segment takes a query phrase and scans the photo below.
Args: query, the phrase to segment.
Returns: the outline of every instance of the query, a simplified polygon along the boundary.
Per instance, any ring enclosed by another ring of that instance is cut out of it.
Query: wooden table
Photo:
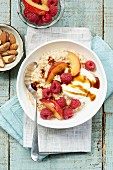
[[[78,153],[49,156],[48,160],[38,163],[31,160],[29,151],[28,151],[21,146],[4,131],[5,130],[0,129],[0,170],[45,170],[43,169],[50,170],[80,170],[78,169],[87,170],[99,170],[103,169],[108,170],[113,170],[113,110],[113,94],[104,104],[97,115],[93,118],[92,133],[92,153]],[[93,35],[97,34],[103,38],[113,49],[113,0],[65,0],[65,10],[63,18],[55,26],[79,27],[83,26],[84,27],[89,27]],[[26,26],[19,18],[17,14],[16,7],[17,0],[0,0],[0,23],[6,23],[10,24],[16,28],[24,38],[26,31]],[[9,72],[0,73],[0,105],[4,104],[8,100],[13,97],[16,93],[16,79],[19,66],[16,67],[16,68]]]

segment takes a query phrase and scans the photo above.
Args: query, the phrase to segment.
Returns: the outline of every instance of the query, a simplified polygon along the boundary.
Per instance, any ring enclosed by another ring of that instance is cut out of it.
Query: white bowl
[[[24,53],[23,46],[23,41],[18,31],[13,27],[9,25],[5,24],[0,24],[0,30],[1,28],[4,32],[5,31],[9,33],[12,33],[15,37],[16,38],[16,42],[18,45],[18,50],[17,48],[18,54],[15,61],[9,64],[5,64],[5,67],[4,68],[0,68],[0,71],[6,71],[11,69],[17,65],[20,61]]]
[[[89,59],[94,61],[96,65],[97,69],[96,70],[96,75],[99,77],[100,81],[100,88],[98,94],[98,95],[94,101],[87,105],[71,118],[67,120],[64,120],[60,121],[56,119],[52,120],[44,120],[40,118],[40,114],[38,114],[38,124],[39,124],[46,127],[55,128],[68,128],[76,126],[81,124],[87,121],[93,117],[95,115],[102,105],[105,99],[107,88],[107,82],[105,73],[102,65],[97,55],[91,50],[87,48],[81,44],[80,43],[69,40],[59,40],[55,41],[52,41],[48,43],[45,43],[45,44],[38,47],[33,51],[29,54],[23,62],[18,73],[17,82],[17,93],[19,101],[23,109],[30,119],[34,120],[34,108],[27,96],[26,92],[26,88],[24,84],[24,73],[26,68],[28,64],[34,61],[36,61],[37,57],[41,56],[43,53],[48,51],[52,49],[60,49],[64,48],[70,50],[76,49],[76,51],[81,53]]]

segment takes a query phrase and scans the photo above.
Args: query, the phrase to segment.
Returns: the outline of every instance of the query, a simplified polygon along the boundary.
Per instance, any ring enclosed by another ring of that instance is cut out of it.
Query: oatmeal
[[[84,107],[85,107],[85,103],[88,101],[92,102],[96,99],[96,95],[98,91],[100,86],[100,82],[98,77],[95,74],[96,66],[94,62],[85,58],[83,54],[82,55],[77,53],[73,50],[74,51],[68,51],[65,49],[56,49],[45,53],[40,57],[37,60],[38,65],[34,72],[33,71],[31,79],[32,83],[31,84],[34,89],[37,90],[38,98],[37,104],[38,110],[40,113],[41,118],[46,119],[50,119],[54,117],[55,117],[60,120],[63,119],[67,119],[71,118],[74,114]]]

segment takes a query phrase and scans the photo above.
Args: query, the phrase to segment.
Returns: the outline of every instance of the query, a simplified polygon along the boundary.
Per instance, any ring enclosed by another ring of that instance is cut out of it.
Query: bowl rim
[[[25,107],[21,100],[21,98],[19,92],[19,80],[21,75],[21,71],[24,65],[32,54],[37,50],[42,47],[52,43],[61,42],[69,42],[74,43],[81,46],[90,52],[96,57],[98,61],[101,66],[105,82],[104,86],[105,90],[105,93],[103,94],[101,102],[100,101],[98,109],[96,108],[95,112],[91,115],[86,117],[85,119],[80,121],[76,123],[76,125],[71,124],[67,126],[66,125],[60,126],[59,127],[54,125],[54,127],[50,127],[46,122],[45,125],[40,123],[40,125],[44,126],[45,127],[58,129],[62,129],[74,127],[82,124],[88,121],[89,120],[98,112],[105,100],[105,99],[107,92],[107,78],[105,72],[105,71],[101,62],[96,53],[81,43],[79,43],[79,42],[68,39],[61,39],[57,40],[53,40],[42,44],[38,46],[32,51],[30,52],[26,58],[25,58],[20,67],[18,73],[16,86],[17,96],[22,107],[25,112]],[[32,121],[33,119],[27,114]]]
[[[27,25],[33,28],[39,29],[43,29],[48,28],[52,26],[59,21],[62,16],[63,16],[65,4],[65,0],[59,0],[60,2],[61,9],[59,14],[57,18],[49,24],[44,26],[42,25],[43,26],[34,25],[31,23],[27,22],[23,16],[22,15],[20,11],[20,4],[19,6],[20,0],[18,0],[17,7],[17,12],[21,20]]]
[[[14,31],[18,34],[21,41],[22,48],[21,52],[22,51],[20,55],[21,56],[19,60],[17,60],[19,61],[14,63],[16,64],[12,64],[14,65],[8,68],[0,68],[0,72],[8,71],[15,67],[20,61],[22,58],[24,54],[24,42],[21,35],[18,30],[9,24],[1,23],[0,22],[0,27],[7,27],[8,28]],[[1,28],[1,29],[2,29],[3,28]]]

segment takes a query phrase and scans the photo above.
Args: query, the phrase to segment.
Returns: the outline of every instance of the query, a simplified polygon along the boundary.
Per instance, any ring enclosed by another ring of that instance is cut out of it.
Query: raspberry
[[[63,114],[64,119],[68,119],[72,117],[74,114],[73,110],[70,108],[65,108]]]
[[[46,88],[42,90],[42,94],[44,98],[48,98],[47,99],[52,97],[52,93],[51,93],[50,89]]]
[[[38,22],[37,20],[35,23],[40,26],[41,25],[44,23],[42,19],[42,16],[39,16]]]
[[[27,14],[30,13],[28,9],[26,7],[23,12],[25,17],[27,17]]]
[[[41,0],[31,0],[34,2],[38,4],[41,4]]]
[[[46,13],[46,14],[42,16],[42,19],[44,23],[48,23],[52,21],[52,16],[48,13]]]
[[[70,107],[73,109],[75,109],[81,106],[81,102],[77,99],[72,99],[70,103]]]
[[[57,6],[58,4],[58,0],[48,0],[48,4],[49,8],[51,4],[52,5]]]
[[[66,102],[65,98],[64,97],[60,97],[57,101],[58,105],[62,108],[63,108],[67,105]]]
[[[40,16],[36,14],[29,12],[31,13],[26,14],[28,15],[26,16],[29,21],[33,23],[38,21],[39,17]]]
[[[63,73],[60,77],[62,83],[68,84],[71,83],[72,79],[72,75],[69,73]]]
[[[50,87],[51,92],[55,94],[59,94],[61,92],[61,88],[62,88],[60,83],[57,81],[53,81]]]
[[[58,10],[56,6],[52,5],[51,4],[49,9],[51,10],[49,12],[52,17],[54,17],[58,12]]]
[[[42,119],[46,120],[50,120],[51,119],[53,115],[52,111],[47,108],[45,108],[41,110],[40,115]]]
[[[85,64],[85,69],[92,71],[94,71],[96,68],[96,66],[94,62],[90,60],[88,60]]]

